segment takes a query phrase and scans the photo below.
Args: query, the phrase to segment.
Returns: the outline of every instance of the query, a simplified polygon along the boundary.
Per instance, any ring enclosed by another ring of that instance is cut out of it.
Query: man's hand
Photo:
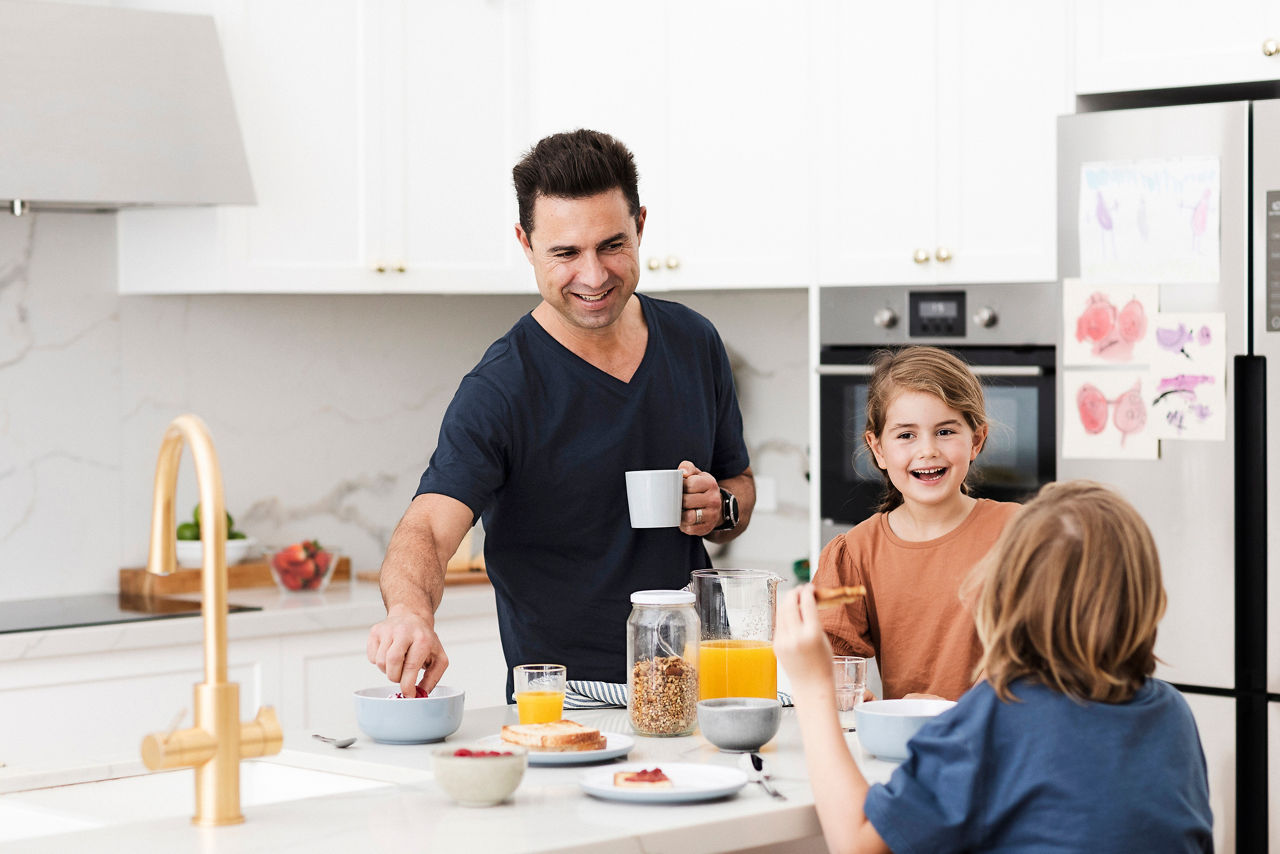
[[[819,617],[812,586],[807,584],[786,592],[779,600],[777,608],[777,620],[773,645],[775,653],[788,675],[796,695],[808,695],[816,691],[834,694],[834,680],[832,670],[832,651]]]
[[[420,686],[427,694],[436,686],[448,665],[448,659],[430,621],[417,614],[405,613],[388,614],[387,618],[371,627],[367,647],[368,660],[381,669],[391,681],[399,683],[405,697],[416,697],[415,687]],[[418,673],[425,668],[425,672],[419,682]]]
[[[705,536],[715,529],[722,521],[722,500],[716,478],[710,474],[702,471],[691,462],[686,460],[681,462],[678,467],[684,475],[680,531],[692,536]],[[702,517],[699,521],[699,510]]]

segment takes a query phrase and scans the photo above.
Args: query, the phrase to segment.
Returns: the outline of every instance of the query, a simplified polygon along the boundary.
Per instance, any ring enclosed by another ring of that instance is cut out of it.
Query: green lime
[[[246,539],[246,535],[242,532],[238,531],[229,531],[227,536],[229,540]]]
[[[198,524],[191,522],[185,522],[177,525],[176,536],[177,539],[187,541],[196,540],[200,540],[200,530]]]
[[[198,502],[193,509],[193,517],[196,525],[199,526],[201,523],[201,506]],[[232,516],[229,512],[226,512],[226,516],[227,528],[229,532],[234,530],[234,520]]]

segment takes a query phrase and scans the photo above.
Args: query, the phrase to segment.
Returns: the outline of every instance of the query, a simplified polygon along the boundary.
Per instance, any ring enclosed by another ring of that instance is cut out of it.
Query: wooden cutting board
[[[158,596],[202,592],[202,569],[180,569],[171,575],[163,576],[151,574],[144,568],[124,568],[119,571],[119,589],[121,593],[144,596]],[[229,589],[275,586],[267,561],[247,561],[227,567]],[[349,580],[351,576],[350,557],[340,556],[336,562],[331,582]]]

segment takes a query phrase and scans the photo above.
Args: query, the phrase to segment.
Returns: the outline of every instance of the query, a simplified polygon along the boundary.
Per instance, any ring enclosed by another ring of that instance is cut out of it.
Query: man
[[[628,149],[608,134],[580,130],[541,139],[513,169],[520,215],[515,233],[533,269],[542,301],[489,350],[462,382],[445,415],[438,443],[415,497],[394,533],[381,569],[381,587],[388,615],[369,632],[368,657],[409,695],[433,689],[448,665],[447,655],[433,628],[447,562],[478,517],[486,524],[486,565],[495,590],[511,697],[510,667],[523,663],[565,663],[570,680],[625,681],[625,622],[634,590],[683,587],[692,570],[711,566],[702,538],[720,543],[740,535],[750,519],[755,494],[732,377],[722,343],[710,322],[683,306],[635,294],[640,268],[638,253],[647,212],[639,203],[635,163]],[[680,528],[632,529],[628,520],[625,471],[677,467],[685,471]]]

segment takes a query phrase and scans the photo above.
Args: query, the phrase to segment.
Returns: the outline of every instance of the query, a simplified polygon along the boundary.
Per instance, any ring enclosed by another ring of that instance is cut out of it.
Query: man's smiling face
[[[540,295],[566,325],[585,331],[606,329],[619,318],[638,283],[640,268],[638,255],[645,214],[643,207],[637,217],[632,216],[622,190],[614,190],[583,198],[539,196],[534,203],[532,232],[527,233],[517,224],[517,234],[527,257],[532,265]]]

